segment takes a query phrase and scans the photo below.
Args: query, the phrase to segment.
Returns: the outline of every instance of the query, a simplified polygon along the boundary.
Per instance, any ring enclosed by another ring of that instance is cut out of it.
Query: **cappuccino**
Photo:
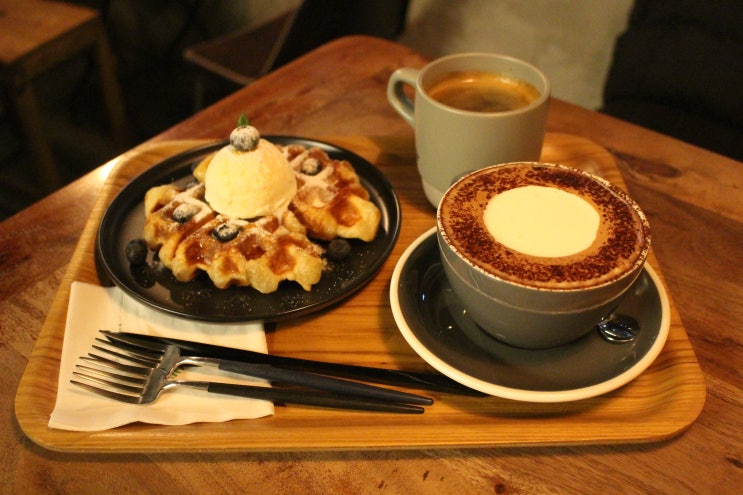
[[[443,104],[460,110],[490,113],[512,111],[529,105],[540,97],[540,92],[532,85],[526,82],[500,74],[481,71],[463,71],[449,73],[433,84],[426,91],[431,98]]]
[[[642,211],[622,190],[602,179],[576,169],[553,164],[511,163],[482,169],[465,176],[447,191],[439,207],[439,225],[446,242],[464,259],[492,276],[528,287],[560,290],[589,288],[609,283],[636,269],[638,263],[643,263],[649,249],[650,238],[649,225]]]

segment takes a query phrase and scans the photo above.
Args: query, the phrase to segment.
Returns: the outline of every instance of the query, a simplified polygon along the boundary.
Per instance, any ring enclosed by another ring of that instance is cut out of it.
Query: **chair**
[[[603,112],[659,131],[739,160],[743,160],[743,84],[743,3],[739,0],[717,0],[713,3],[694,0],[636,0],[626,30],[617,40],[604,89]]]
[[[265,74],[333,39],[352,34],[363,34],[391,39],[401,34],[405,26],[409,0],[376,0],[372,2],[350,2],[346,0],[303,0],[297,9],[286,12],[257,27],[243,29],[213,40],[209,40],[187,48],[184,52],[185,59],[208,72],[239,85],[246,85]],[[200,103],[199,91],[197,87],[197,107]]]
[[[47,193],[63,185],[48,141],[45,134],[33,88],[33,80],[52,68],[84,51],[93,51],[96,59],[104,101],[112,127],[112,133],[117,144],[126,144],[128,129],[121,91],[117,79],[113,59],[100,16],[96,11],[79,6],[56,1],[34,0],[0,0],[0,82],[18,118],[28,149],[38,168],[39,181]]]

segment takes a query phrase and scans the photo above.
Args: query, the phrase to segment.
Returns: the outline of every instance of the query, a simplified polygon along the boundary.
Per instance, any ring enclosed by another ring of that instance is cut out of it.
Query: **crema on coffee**
[[[465,259],[482,270],[499,278],[532,287],[548,289],[573,289],[591,287],[609,282],[632,270],[645,259],[650,241],[649,225],[643,213],[633,200],[622,190],[602,179],[581,171],[560,165],[529,163],[518,163],[494,166],[471,173],[460,180],[445,194],[439,207],[440,227],[449,244]]]
[[[501,74],[489,72],[472,70],[448,73],[430,86],[426,91],[429,96],[440,103],[461,110],[486,113],[512,111],[529,105],[541,96],[539,91],[532,85],[524,81]]]

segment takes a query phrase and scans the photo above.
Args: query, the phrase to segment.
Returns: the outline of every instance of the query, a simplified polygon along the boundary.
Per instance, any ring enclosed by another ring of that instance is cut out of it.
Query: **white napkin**
[[[72,372],[80,357],[90,352],[95,338],[101,329],[175,338],[267,353],[263,323],[237,324],[219,324],[191,321],[175,317],[153,310],[129,297],[117,287],[105,288],[79,282],[72,283],[61,358],[57,398],[48,424],[50,428],[80,431],[99,431],[134,422],[141,422],[166,425],[179,425],[197,422],[220,422],[236,419],[258,418],[273,414],[273,404],[267,401],[212,394],[200,390],[181,388],[163,393],[155,403],[148,405],[134,405],[122,403],[96,395],[70,383]],[[178,374],[178,379],[203,379],[216,381],[258,384],[266,382],[217,370],[193,368]]]

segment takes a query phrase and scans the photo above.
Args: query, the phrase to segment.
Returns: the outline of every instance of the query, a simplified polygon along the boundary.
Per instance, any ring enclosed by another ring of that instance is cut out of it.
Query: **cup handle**
[[[399,68],[390,77],[387,88],[387,96],[388,100],[394,109],[412,126],[414,126],[414,102],[407,96],[403,90],[405,84],[415,87],[419,70],[411,68]]]

